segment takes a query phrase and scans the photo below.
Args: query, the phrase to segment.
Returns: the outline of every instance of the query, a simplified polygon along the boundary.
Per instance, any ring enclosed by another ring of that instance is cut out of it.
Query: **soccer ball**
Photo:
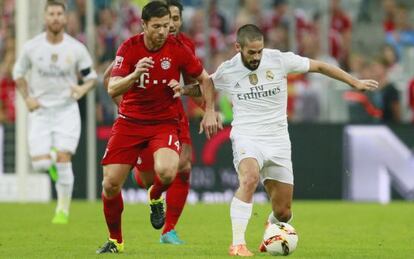
[[[270,224],[266,227],[265,232],[263,238],[263,243],[265,247],[267,252],[272,255],[288,255],[296,249],[298,240],[298,236],[295,229],[290,225],[286,223],[281,222],[274,224]]]

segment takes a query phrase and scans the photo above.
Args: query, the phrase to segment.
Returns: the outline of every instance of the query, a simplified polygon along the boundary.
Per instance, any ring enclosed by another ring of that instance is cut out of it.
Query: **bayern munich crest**
[[[165,70],[169,69],[171,66],[171,59],[167,57],[162,58],[160,60],[161,64],[161,68]]]

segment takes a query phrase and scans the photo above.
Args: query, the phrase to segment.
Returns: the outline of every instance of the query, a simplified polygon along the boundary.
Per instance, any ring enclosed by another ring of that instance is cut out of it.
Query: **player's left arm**
[[[79,49],[78,55],[78,61],[77,66],[84,83],[80,85],[72,85],[72,98],[78,100],[82,98],[88,92],[95,87],[97,80],[97,75],[93,67],[92,59],[89,54],[84,45],[81,45]]]
[[[97,80],[95,79],[89,79],[85,81],[84,82],[84,83],[80,85],[73,85],[72,88],[72,98],[76,99],[77,100],[81,99],[87,93],[92,89],[95,87]]]
[[[353,88],[357,90],[361,90],[363,91],[368,90],[370,91],[378,89],[378,82],[374,80],[369,79],[365,80],[361,80],[354,77],[340,68],[321,61],[310,59],[309,70],[308,72],[315,72],[323,74],[334,79],[339,80],[349,85]]]

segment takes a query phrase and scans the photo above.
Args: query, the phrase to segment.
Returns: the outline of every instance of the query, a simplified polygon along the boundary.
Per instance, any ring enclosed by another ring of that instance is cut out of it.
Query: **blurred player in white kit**
[[[64,28],[66,24],[66,7],[63,1],[53,0],[55,1],[47,1],[45,8],[45,27],[46,31],[36,36],[25,44],[14,66],[13,74],[18,90],[24,99],[29,112],[28,119],[28,142],[33,170],[40,172],[50,171],[52,179],[55,183],[57,195],[57,207],[52,222],[56,224],[67,224],[69,219],[69,209],[72,195],[74,180],[71,159],[77,148],[80,136],[81,124],[79,109],[77,101],[94,87],[97,75],[93,68],[92,59],[85,46],[64,32]],[[83,84],[78,86],[78,75],[82,76]],[[51,153],[57,155],[52,158]]]

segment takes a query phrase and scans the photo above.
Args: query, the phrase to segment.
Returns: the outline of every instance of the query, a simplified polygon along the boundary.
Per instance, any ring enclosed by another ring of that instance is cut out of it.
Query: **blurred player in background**
[[[68,223],[69,211],[74,181],[71,159],[77,148],[81,129],[81,123],[79,109],[77,101],[94,87],[97,75],[93,69],[92,60],[85,46],[81,43],[64,32],[64,28],[66,24],[65,5],[62,1],[47,1],[45,8],[45,22],[46,32],[40,34],[26,43],[14,67],[13,76],[16,81],[18,89],[24,100],[29,111],[28,120],[28,138],[29,150],[34,171],[46,171],[51,170],[57,193],[57,207],[52,223],[63,224]],[[52,148],[56,150],[56,156],[55,161],[50,155]],[[78,73],[82,76],[84,84],[78,85]],[[51,169],[54,164],[57,172]]]
[[[136,164],[140,154],[146,149],[150,149],[153,155],[154,163],[153,167],[157,177],[154,177],[154,183],[148,190],[151,212],[150,220],[153,227],[159,229],[164,225],[165,219],[163,204],[162,193],[167,190],[177,173],[181,146],[178,137],[180,113],[177,109],[178,96],[179,80],[181,71],[194,78],[202,85],[204,100],[206,104],[206,112],[200,125],[201,129],[205,131],[208,138],[217,132],[217,121],[214,106],[214,99],[213,86],[211,80],[199,61],[184,44],[173,36],[168,36],[171,16],[168,5],[158,1],[152,1],[144,7],[142,13],[142,24],[144,32],[125,41],[119,48],[113,65],[108,87],[108,93],[114,98],[122,95],[119,107],[119,116],[112,128],[112,132],[102,162],[104,169],[103,189],[102,198],[104,206],[104,213],[110,235],[108,241],[96,253],[118,253],[123,251],[124,247],[121,226],[121,217],[123,209],[123,202],[121,189],[130,171]]]
[[[211,77],[216,88],[224,91],[232,96],[234,116],[232,127],[231,136],[235,168],[238,173],[239,185],[230,206],[230,213],[232,225],[233,239],[229,249],[229,256],[253,256],[246,246],[245,233],[252,211],[254,194],[260,179],[263,183],[272,205],[272,211],[268,218],[268,223],[289,222],[292,218],[291,206],[293,194],[293,173],[291,159],[291,147],[287,125],[287,74],[295,73],[317,72],[346,83],[358,90],[372,90],[378,88],[378,83],[373,80],[358,80],[339,68],[323,62],[302,57],[289,52],[285,53],[271,49],[265,49],[263,34],[257,26],[248,23],[237,30],[237,38],[236,49],[239,53],[229,60],[220,65],[216,72]],[[265,252],[265,247],[261,245],[260,250]]]
[[[166,215],[165,224],[160,239],[160,243],[171,244],[183,244],[183,242],[178,236],[175,227],[184,208],[190,187],[190,177],[192,154],[192,147],[189,126],[189,122],[184,110],[182,102],[177,102],[177,108],[180,114],[179,130],[178,137],[181,144],[181,151],[180,155],[177,175],[166,192]],[[134,168],[133,173],[135,182],[142,188],[148,188],[154,183],[154,163],[152,151],[146,148],[139,157],[138,162]],[[170,33],[172,34],[195,54],[195,47],[192,41],[184,33],[180,32],[182,25],[182,15],[183,7],[178,0],[168,0],[166,2],[169,8],[171,14]],[[113,64],[111,64],[105,72],[104,77],[105,89],[108,83]],[[196,82],[195,80],[183,75],[184,82],[188,84]],[[114,101],[118,106],[123,97],[119,96]],[[193,88],[195,92],[200,88]]]

